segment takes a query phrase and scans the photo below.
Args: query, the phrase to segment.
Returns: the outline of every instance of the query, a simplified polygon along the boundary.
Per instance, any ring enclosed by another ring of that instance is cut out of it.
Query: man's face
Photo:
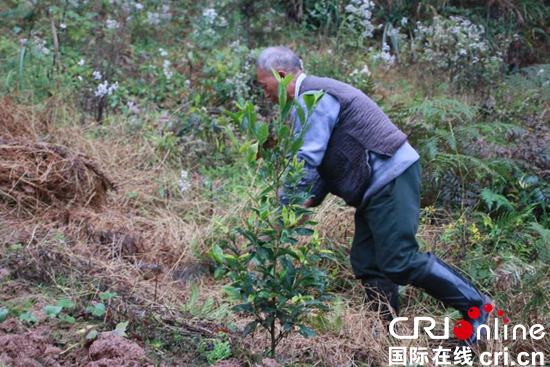
[[[278,96],[278,83],[271,71],[262,70],[260,67],[256,69],[257,74],[257,78],[260,85],[264,90],[265,96],[275,103],[279,103]]]

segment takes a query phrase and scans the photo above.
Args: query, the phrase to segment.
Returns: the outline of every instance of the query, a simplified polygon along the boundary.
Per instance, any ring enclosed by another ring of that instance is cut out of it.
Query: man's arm
[[[322,162],[333,129],[338,121],[338,117],[340,110],[340,105],[337,99],[326,93],[320,101],[316,109],[309,118],[305,127],[304,142],[297,154],[299,160],[304,161],[304,176],[295,187],[285,187],[281,195],[281,204],[286,205],[289,203],[288,194],[291,193],[297,194],[309,190],[311,197],[302,204],[307,207],[314,207],[320,205],[328,193],[325,182],[318,174],[317,168]],[[295,133],[300,133],[302,129],[302,122],[298,120],[297,114],[294,112],[293,117],[295,120]],[[307,116],[307,110],[302,98],[297,99]]]

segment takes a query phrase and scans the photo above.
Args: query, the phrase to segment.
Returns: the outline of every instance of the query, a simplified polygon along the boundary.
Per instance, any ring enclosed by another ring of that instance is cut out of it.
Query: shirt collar
[[[300,88],[303,80],[305,79],[307,75],[305,73],[301,73],[297,78],[295,85],[295,89],[294,98],[297,99],[299,95]]]

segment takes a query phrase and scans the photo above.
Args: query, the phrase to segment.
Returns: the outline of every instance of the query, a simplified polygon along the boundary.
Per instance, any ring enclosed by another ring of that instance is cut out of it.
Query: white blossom
[[[162,7],[163,18],[167,19],[166,18],[171,14],[167,13],[170,11],[170,5],[164,4]]]
[[[84,59],[80,59],[78,63],[77,63],[79,66],[83,66],[85,64],[85,60]]]
[[[209,19],[212,21],[217,17],[217,13],[215,9],[211,8],[208,8],[204,10],[202,16]]]
[[[115,20],[109,19],[106,20],[106,25],[107,29],[115,29],[120,28],[120,24]]]
[[[372,37],[375,26],[371,23],[372,15],[373,15],[371,10],[373,9],[375,5],[373,1],[365,0],[352,0],[352,3],[347,5],[345,8],[346,13],[348,13],[351,19],[355,19],[362,28],[361,36],[368,38]]]
[[[173,75],[173,73],[170,69],[171,63],[169,60],[164,60],[163,65],[163,72],[165,76],[169,81]]]
[[[108,81],[104,81],[104,82],[99,84],[96,91],[95,96],[98,97],[102,97],[108,94]]]
[[[391,55],[390,50],[390,46],[386,43],[384,43],[382,47],[382,52],[381,52],[377,54],[373,55],[373,60],[376,61],[382,62],[382,63],[386,69],[394,65],[396,60],[395,55]]]
[[[188,172],[182,169],[179,182],[180,191],[182,195],[189,190],[190,186],[190,184],[188,180]]]
[[[117,89],[118,89],[118,82],[113,83],[109,87],[109,83],[106,79],[104,82],[99,84],[96,91],[95,96],[98,97],[102,97],[108,95],[112,95],[113,92]]]
[[[148,12],[147,15],[147,20],[150,25],[158,25],[160,22],[160,14],[158,13],[154,13]]]
[[[132,101],[128,101],[127,104],[128,109],[130,113],[136,114],[140,114],[141,112],[141,111],[137,105]]]
[[[35,37],[31,40],[24,38],[20,39],[19,41],[22,45],[26,45],[33,50],[46,55],[50,53],[50,51],[46,46],[46,40],[44,40],[37,36],[33,36]]]
[[[108,90],[108,94],[111,95],[117,88],[118,90],[118,82],[116,82],[110,86]]]
[[[76,8],[80,6],[80,5],[84,5],[88,4],[89,0],[68,0],[69,4]]]
[[[102,78],[102,74],[98,71],[93,71],[92,75],[95,80],[101,80]]]
[[[371,73],[367,65],[365,65],[359,72],[359,73],[363,74],[367,74],[365,75],[369,76],[371,75]]]

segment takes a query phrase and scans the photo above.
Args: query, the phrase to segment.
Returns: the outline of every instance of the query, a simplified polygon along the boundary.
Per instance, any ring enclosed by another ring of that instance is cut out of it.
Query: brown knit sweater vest
[[[333,79],[308,76],[302,82],[299,93],[315,90],[322,90],[336,98],[340,104],[339,120],[332,133],[323,160],[318,169],[320,175],[325,181],[330,192],[344,199],[348,205],[356,207],[360,206],[365,192],[369,185],[371,177],[371,170],[368,160],[368,152],[371,151],[380,155],[391,157],[407,140],[407,136],[397,128],[377,105],[361,91],[347,84]]]

